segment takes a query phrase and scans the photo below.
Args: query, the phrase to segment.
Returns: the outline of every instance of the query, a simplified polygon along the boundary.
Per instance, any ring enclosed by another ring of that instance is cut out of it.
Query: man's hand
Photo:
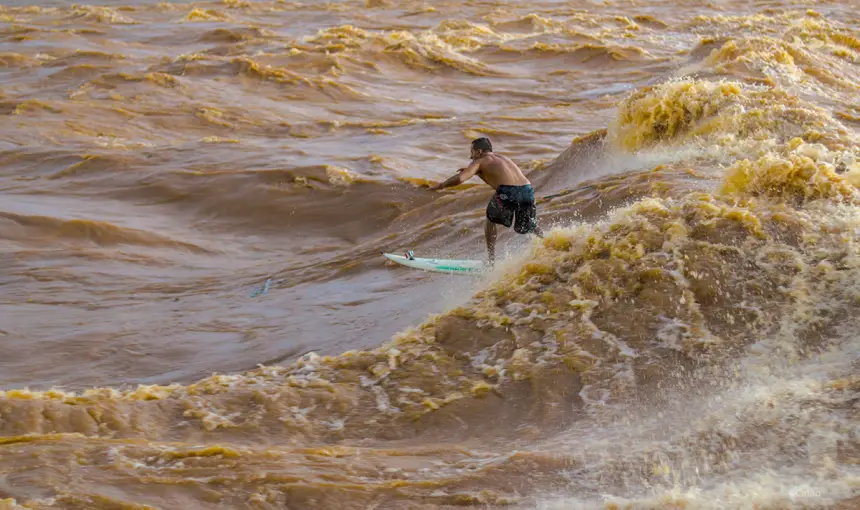
[[[458,174],[442,182],[432,186],[428,189],[431,191],[438,191],[450,186],[454,186],[458,184],[457,182],[453,182],[458,180],[459,174]]]
[[[429,188],[432,191],[437,191],[447,187],[460,185],[475,175],[479,168],[478,162],[474,162],[467,167],[458,169],[456,174],[443,182]]]

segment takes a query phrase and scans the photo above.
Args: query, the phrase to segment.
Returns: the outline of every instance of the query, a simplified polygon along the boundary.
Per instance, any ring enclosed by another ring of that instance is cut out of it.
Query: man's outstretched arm
[[[477,161],[473,161],[469,166],[458,170],[458,173],[442,182],[430,188],[433,192],[448,187],[456,186],[465,182],[475,176],[480,167],[480,163]]]

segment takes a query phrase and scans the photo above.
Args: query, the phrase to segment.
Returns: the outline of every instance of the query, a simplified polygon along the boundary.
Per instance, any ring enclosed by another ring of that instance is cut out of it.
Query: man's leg
[[[491,264],[495,262],[495,246],[497,235],[497,229],[496,224],[487,219],[485,225],[485,234],[486,242],[488,253],[488,259]]]

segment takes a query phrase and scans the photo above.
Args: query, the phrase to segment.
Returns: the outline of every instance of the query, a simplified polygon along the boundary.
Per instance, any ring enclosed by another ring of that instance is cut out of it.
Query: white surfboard
[[[480,260],[436,259],[414,257],[410,252],[405,255],[398,255],[387,253],[382,254],[388,259],[405,266],[428,271],[452,273],[479,273],[485,271],[489,268],[485,262]]]

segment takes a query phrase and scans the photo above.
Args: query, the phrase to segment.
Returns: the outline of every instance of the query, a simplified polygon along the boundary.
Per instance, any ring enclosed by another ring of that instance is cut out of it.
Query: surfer
[[[509,229],[513,223],[514,231],[520,234],[534,234],[543,239],[544,233],[537,224],[534,189],[519,167],[507,157],[493,152],[492,145],[488,138],[483,137],[471,141],[471,165],[458,170],[457,174],[429,189],[436,191],[448,187],[459,185],[477,175],[487,184],[496,190],[489,202],[486,211],[485,233],[489,262],[494,264],[497,233],[497,225],[502,225]]]

